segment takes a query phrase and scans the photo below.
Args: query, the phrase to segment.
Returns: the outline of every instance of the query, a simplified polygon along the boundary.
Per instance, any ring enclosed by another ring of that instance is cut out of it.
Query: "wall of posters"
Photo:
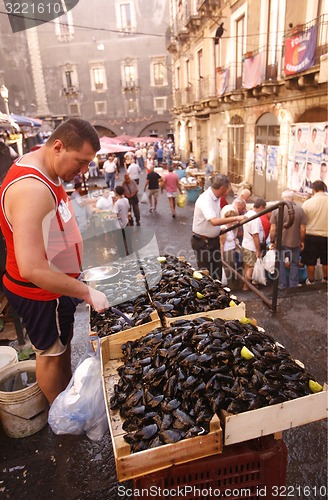
[[[328,122],[321,122],[317,123],[299,123],[292,125],[290,133],[289,144],[288,171],[288,186],[289,188],[302,193],[311,193],[311,183],[317,180],[321,180],[327,184],[328,146]]]

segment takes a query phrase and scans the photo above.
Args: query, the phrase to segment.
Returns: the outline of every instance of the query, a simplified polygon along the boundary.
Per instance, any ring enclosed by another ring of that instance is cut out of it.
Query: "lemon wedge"
[[[235,307],[238,305],[234,302],[236,301],[230,300],[229,305],[229,307]]]
[[[241,356],[245,359],[249,360],[253,358],[254,356],[254,354],[245,346],[243,346],[241,350]]]
[[[166,257],[162,256],[158,256],[160,257],[157,257],[157,259],[160,263],[164,263],[166,261]]]
[[[198,299],[203,299],[204,297],[204,295],[202,293],[198,292],[197,291],[196,295]]]
[[[193,274],[193,278],[198,279],[198,280],[202,279],[203,276],[202,273],[198,272],[199,271],[194,271]]]
[[[323,386],[321,385],[317,382],[310,379],[309,382],[309,386],[310,390],[314,393],[321,392],[323,390]]]

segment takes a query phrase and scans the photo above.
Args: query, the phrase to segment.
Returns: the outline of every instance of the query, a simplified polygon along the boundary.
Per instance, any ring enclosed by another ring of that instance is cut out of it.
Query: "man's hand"
[[[96,311],[101,313],[102,312],[106,311],[110,306],[109,302],[105,294],[104,293],[89,287],[89,293],[90,291],[89,299],[91,300],[86,300],[86,302],[90,304],[93,308]]]

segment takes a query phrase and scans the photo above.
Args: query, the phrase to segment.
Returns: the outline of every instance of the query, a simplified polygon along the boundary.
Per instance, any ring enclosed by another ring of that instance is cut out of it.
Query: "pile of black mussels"
[[[232,297],[236,305],[239,303],[236,297],[230,295],[230,289],[223,287],[220,281],[194,270],[194,268],[188,263],[170,255],[164,255],[161,262],[162,270],[162,276],[159,282],[150,289],[150,293],[152,301],[160,316],[175,317],[229,307]]]
[[[209,424],[214,414],[219,414],[222,409],[235,414],[304,396],[310,394],[309,383],[311,377],[302,366],[293,360],[287,351],[270,336],[261,332],[251,324],[243,324],[239,321],[225,321],[218,319],[199,318],[192,321],[178,320],[168,328],[157,328],[136,341],[129,341],[122,345],[123,363],[118,369],[119,381],[114,387],[114,393],[110,400],[111,410],[118,410],[123,420],[124,438],[129,444],[133,453],[209,432]],[[243,349],[247,351],[247,360],[242,354]]]
[[[111,309],[102,313],[98,313],[92,309],[90,311],[90,326],[92,332],[96,332],[99,337],[105,337],[111,334],[117,333],[152,321],[151,314],[155,310],[150,304],[148,296],[145,294],[141,294],[136,300],[125,302],[119,305],[118,309],[130,320],[130,324],[121,316],[117,314]]]

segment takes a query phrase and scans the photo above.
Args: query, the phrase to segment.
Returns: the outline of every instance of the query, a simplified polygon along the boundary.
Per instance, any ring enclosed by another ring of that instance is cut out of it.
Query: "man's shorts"
[[[74,319],[74,315],[76,308],[76,302],[71,297],[63,296],[51,301],[41,301],[24,298],[13,293],[3,286],[4,292],[9,302],[21,317],[28,334],[29,338],[36,353],[41,355],[52,356],[63,354],[66,350],[68,344],[72,336]]]
[[[173,197],[171,198],[176,198],[177,196],[177,192],[167,192],[167,197],[169,198]]]
[[[327,244],[328,238],[323,236],[319,236],[308,234],[305,236],[304,249],[301,254],[301,258],[304,265],[315,266],[319,257],[322,265],[327,265],[327,254],[328,246]]]
[[[149,189],[148,192],[148,196],[149,200],[153,195],[154,199],[158,199],[159,193],[159,189]]]
[[[243,248],[243,260],[245,264],[249,267],[254,267],[257,259],[257,256],[255,251],[252,251],[248,249]]]

